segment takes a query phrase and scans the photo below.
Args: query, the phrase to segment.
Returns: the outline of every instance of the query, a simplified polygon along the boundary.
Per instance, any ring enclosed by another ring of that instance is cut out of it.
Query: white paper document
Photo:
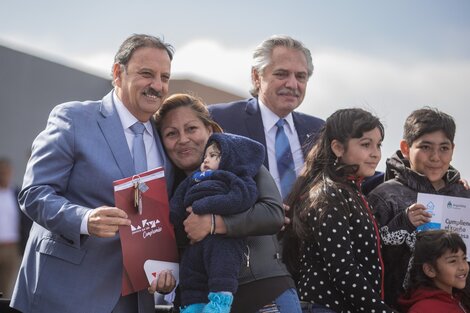
[[[463,239],[468,248],[470,245],[470,198],[465,198],[439,195],[422,193],[418,193],[417,203],[423,204],[432,215],[431,221],[418,227],[418,231],[430,229],[443,229],[452,231],[458,233]]]
[[[153,282],[154,279],[157,279],[160,272],[165,271],[170,271],[173,275],[175,278],[177,285],[179,282],[179,263],[161,261],[157,260],[146,260],[144,264],[144,270],[146,274],[149,285]]]

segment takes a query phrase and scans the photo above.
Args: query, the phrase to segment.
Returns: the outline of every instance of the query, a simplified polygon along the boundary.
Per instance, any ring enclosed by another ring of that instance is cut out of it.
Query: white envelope
[[[176,280],[176,284],[180,283],[179,282],[179,263],[170,262],[154,260],[146,260],[144,264],[144,270],[146,274],[149,284],[150,285],[154,279],[158,278],[158,275],[163,271],[167,270],[171,271]]]

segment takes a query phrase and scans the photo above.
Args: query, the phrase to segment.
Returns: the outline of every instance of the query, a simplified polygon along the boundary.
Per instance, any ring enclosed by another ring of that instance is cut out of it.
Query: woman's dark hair
[[[161,106],[154,116],[156,121],[157,129],[160,130],[162,121],[170,111],[182,107],[187,107],[194,111],[196,115],[203,123],[207,127],[211,127],[213,132],[223,132],[222,128],[212,119],[206,105],[201,98],[187,94],[173,94],[164,100]]]
[[[466,246],[459,234],[445,230],[428,230],[426,231],[418,232],[414,249],[412,265],[410,270],[409,281],[407,288],[407,295],[408,295],[419,287],[437,288],[432,279],[425,274],[423,270],[423,265],[427,263],[436,268],[437,264],[437,259],[443,255],[448,251],[455,253],[461,250],[466,254]]]
[[[213,132],[223,132],[223,131],[219,124],[214,121],[211,117],[206,105],[201,98],[188,94],[173,94],[164,100],[161,106],[154,116],[157,128],[160,132],[162,122],[169,112],[178,108],[182,107],[186,107],[190,108],[206,127],[210,127]],[[175,177],[174,180],[174,187],[178,185],[187,175],[181,170],[175,167],[174,172]],[[201,155],[201,160],[203,157]]]
[[[329,185],[345,183],[347,175],[353,175],[358,169],[358,165],[345,165],[336,156],[332,150],[331,145],[332,141],[336,140],[342,144],[347,152],[348,143],[351,138],[361,138],[365,132],[378,128],[383,140],[384,134],[384,128],[380,120],[369,112],[358,108],[350,108],[336,111],[329,117],[317,136],[315,144],[309,152],[306,158],[304,167],[300,175],[297,179],[287,200],[288,205],[292,208],[289,211],[292,222],[285,230],[283,236],[283,258],[288,268],[295,277],[298,269],[300,243],[309,237],[309,227],[305,221],[309,213],[330,200],[329,195],[324,192],[324,188]]]

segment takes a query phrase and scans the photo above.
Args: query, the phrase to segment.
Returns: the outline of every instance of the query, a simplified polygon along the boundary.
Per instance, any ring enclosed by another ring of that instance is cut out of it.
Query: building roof
[[[0,141],[1,145],[0,156],[11,158],[14,169],[14,180],[16,184],[21,185],[32,142],[39,132],[43,130],[49,113],[55,105],[63,102],[77,100],[93,100],[100,99],[112,89],[111,79],[63,63],[54,62],[43,56],[39,56],[5,46],[0,45],[0,58],[2,66],[0,73]],[[208,104],[233,101],[242,98],[242,96],[199,82],[195,79],[180,78],[171,80],[170,87],[170,93],[188,93],[200,97]]]

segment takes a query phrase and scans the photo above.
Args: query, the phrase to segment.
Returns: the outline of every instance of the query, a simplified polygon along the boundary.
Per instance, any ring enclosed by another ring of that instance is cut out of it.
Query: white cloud
[[[248,95],[248,91],[251,85],[250,74],[252,48],[241,49],[229,49],[220,45],[216,41],[200,39],[188,42],[187,44],[177,49],[172,64],[172,75],[179,77],[186,75],[202,78],[216,85],[221,83],[225,87],[233,88],[233,90],[240,94],[244,94]]]
[[[390,156],[398,147],[398,143],[402,135],[402,126],[406,117],[413,110],[428,105],[439,109],[453,116],[457,123],[456,147],[453,164],[466,178],[470,177],[470,164],[463,159],[470,154],[470,147],[464,142],[466,134],[470,133],[469,115],[466,103],[470,97],[470,90],[466,85],[470,76],[470,62],[457,60],[413,60],[406,64],[384,59],[374,58],[364,55],[358,55],[330,50],[318,53],[315,57],[316,68],[313,79],[309,82],[308,93],[306,99],[300,109],[305,112],[325,118],[337,109],[345,107],[362,107],[368,109],[378,115],[384,122],[386,129],[386,137],[384,143],[382,168],[386,158]]]
[[[457,60],[411,60],[407,63],[328,49],[318,52],[314,55],[315,71],[309,83],[306,98],[298,111],[325,118],[338,109],[346,107],[360,107],[370,110],[381,118],[386,128],[386,136],[383,147],[383,156],[380,169],[384,169],[385,160],[396,150],[402,135],[402,126],[406,117],[413,110],[427,105],[435,107],[454,116],[458,127],[456,138],[456,151],[453,164],[466,178],[470,178],[470,164],[463,159],[470,154],[470,147],[464,143],[465,134],[470,133],[470,124],[467,120],[470,116],[466,110],[466,102],[470,97],[470,89],[466,87],[470,74],[470,63]],[[214,41],[206,40],[192,41],[177,50],[173,64],[172,72],[176,77],[188,75],[204,79],[211,83],[230,87],[243,94],[251,87],[250,76],[252,47],[234,50],[225,48]]]
[[[111,70],[113,63],[114,57],[114,53],[102,51],[103,52],[85,53],[69,54],[69,57],[79,64],[82,69],[93,72],[101,76],[106,78],[111,79]]]
[[[315,71],[309,83],[306,97],[299,111],[325,118],[337,109],[347,107],[361,107],[372,111],[382,119],[386,128],[386,136],[383,147],[383,160],[379,167],[383,171],[385,159],[397,149],[402,133],[402,125],[407,115],[413,110],[426,105],[435,107],[454,116],[457,124],[456,147],[453,163],[462,173],[465,178],[470,179],[470,164],[465,160],[470,151],[465,135],[470,133],[469,113],[466,109],[466,103],[470,97],[470,89],[466,86],[470,77],[470,62],[457,60],[410,60],[406,63],[398,61],[330,49],[317,49],[314,56]],[[248,91],[251,86],[250,75],[252,47],[229,49],[212,40],[192,40],[177,49],[172,65],[172,76],[178,78],[192,78],[214,86],[248,96]],[[68,62],[77,64],[108,78],[115,51],[109,52],[66,54]]]

